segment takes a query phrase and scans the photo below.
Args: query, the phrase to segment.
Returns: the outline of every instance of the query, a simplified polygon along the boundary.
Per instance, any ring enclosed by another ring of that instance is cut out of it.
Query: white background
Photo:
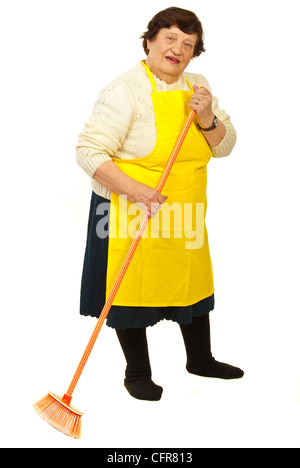
[[[184,1],[176,5],[195,11],[203,23],[207,52],[191,64],[189,70],[206,75],[221,105],[230,115],[238,133],[238,142],[230,158],[211,161],[209,168],[208,213],[207,219],[216,285],[216,309],[212,316],[213,353],[217,359],[242,367],[246,371],[244,380],[227,382],[190,376],[185,370],[185,353],[178,325],[166,321],[149,330],[149,344],[154,381],[164,387],[163,399],[157,403],[136,401],[129,396],[123,386],[125,362],[113,330],[104,327],[74,394],[73,403],[84,414],[82,440],[75,441],[54,430],[33,412],[32,404],[49,391],[65,393],[95,325],[94,319],[79,317],[79,295],[90,195],[90,181],[75,162],[75,147],[78,134],[89,117],[98,93],[111,79],[135,65],[144,55],[139,37],[155,13],[173,4],[163,0],[149,2],[84,0],[9,0],[0,5],[1,77],[1,337],[1,446],[9,448],[139,448],[146,447],[165,448],[295,448],[300,444],[299,423],[300,383],[299,360],[299,132],[298,1],[256,0],[242,2],[238,0]]]

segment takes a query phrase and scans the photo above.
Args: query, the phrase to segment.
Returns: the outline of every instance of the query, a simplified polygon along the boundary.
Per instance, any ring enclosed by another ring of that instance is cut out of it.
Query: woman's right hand
[[[134,194],[133,201],[139,205],[149,217],[153,218],[164,202],[166,201],[168,197],[164,196],[155,189],[143,183],[137,182],[136,189]]]
[[[128,176],[112,161],[108,161],[101,165],[96,171],[93,178],[99,183],[116,194],[122,195],[127,197],[129,201],[139,204],[141,207],[149,217],[154,217],[156,213],[159,209],[162,203],[164,203],[167,197],[162,195],[155,189]]]

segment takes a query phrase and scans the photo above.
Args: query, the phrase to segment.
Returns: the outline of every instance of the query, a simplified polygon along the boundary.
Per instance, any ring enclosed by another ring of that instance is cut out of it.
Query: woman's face
[[[160,79],[170,84],[178,80],[193,57],[195,46],[197,42],[198,36],[197,34],[187,34],[183,32],[176,26],[167,29],[165,28],[160,30],[155,39],[146,42],[149,52],[146,61],[146,63],[154,74]]]

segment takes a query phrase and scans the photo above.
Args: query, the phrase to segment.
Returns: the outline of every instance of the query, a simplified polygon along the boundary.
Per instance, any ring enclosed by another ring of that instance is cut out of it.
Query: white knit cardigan
[[[110,191],[98,183],[93,177],[97,169],[104,163],[113,157],[124,158],[137,158],[147,156],[154,149],[156,142],[156,129],[154,109],[151,97],[152,87],[143,65],[140,61],[133,69],[122,74],[103,89],[99,95],[90,118],[79,135],[76,150],[76,158],[79,165],[91,178],[92,190],[97,194],[110,200]],[[213,157],[224,157],[230,154],[236,142],[236,132],[228,114],[223,110],[219,109],[217,97],[213,97],[213,113],[226,125],[226,135],[220,144],[212,149]],[[174,84],[168,84],[154,76],[155,83],[158,91],[189,90],[186,77],[192,85],[204,86],[211,91],[210,85],[204,76],[185,72]]]

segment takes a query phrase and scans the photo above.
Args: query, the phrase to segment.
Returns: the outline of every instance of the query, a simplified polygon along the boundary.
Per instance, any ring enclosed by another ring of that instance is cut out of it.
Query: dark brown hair
[[[203,40],[204,40],[203,28],[201,22],[193,12],[183,9],[175,7],[171,7],[156,14],[148,25],[148,29],[141,37],[143,40],[143,48],[148,56],[149,51],[147,47],[147,40],[154,40],[161,29],[165,28],[169,29],[173,26],[177,26],[181,31],[187,34],[197,34],[198,38],[194,52],[194,57],[200,56],[201,53],[205,51]]]

